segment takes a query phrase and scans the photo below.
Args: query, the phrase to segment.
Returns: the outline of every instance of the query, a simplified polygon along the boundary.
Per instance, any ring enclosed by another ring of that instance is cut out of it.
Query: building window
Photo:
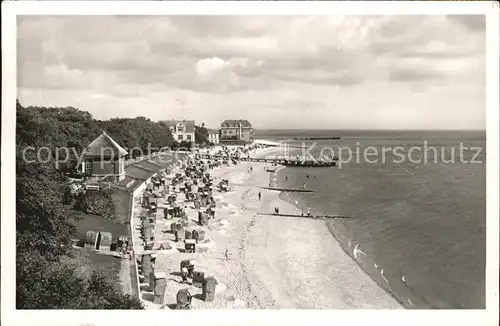
[[[187,137],[187,139],[186,137],[187,141],[191,141],[191,135],[189,134],[185,136]]]
[[[183,135],[178,135],[178,140],[181,141],[183,140]]]
[[[88,159],[84,161],[84,166],[83,173],[86,175],[92,175],[93,171],[93,159]]]

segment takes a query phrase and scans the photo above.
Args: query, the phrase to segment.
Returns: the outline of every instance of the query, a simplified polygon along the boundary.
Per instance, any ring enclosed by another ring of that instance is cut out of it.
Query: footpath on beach
[[[280,214],[301,215],[301,211],[293,205],[280,199],[279,192],[265,189],[275,172],[268,172],[265,163],[241,162],[212,168],[209,172],[215,186],[222,180],[227,180],[229,192],[221,192],[214,188],[212,195],[215,208],[213,217],[204,225],[200,225],[199,207],[192,202],[179,200],[181,194],[173,190],[185,213],[184,230],[191,239],[193,233],[203,234],[203,241],[191,241],[196,247],[195,252],[186,253],[186,241],[180,241],[177,231],[172,232],[172,225],[177,225],[179,218],[164,218],[164,207],[168,207],[166,196],[157,199],[153,233],[146,236],[155,239],[146,250],[144,246],[144,200],[141,194],[134,199],[133,216],[133,238],[134,250],[140,266],[140,295],[147,309],[178,309],[178,292],[186,289],[190,296],[190,309],[292,308],[400,308],[399,304],[366,275],[356,263],[341,248],[329,232],[324,221],[268,215],[278,206]],[[144,276],[144,257],[152,257],[154,264],[154,272],[165,280],[160,299],[153,278]],[[207,290],[196,282],[196,274],[207,278],[212,277],[216,280],[215,291],[212,298],[207,300]],[[181,261],[193,260],[195,276],[184,283],[180,267]],[[261,157],[276,155],[276,148],[254,150],[250,155]],[[169,172],[171,176],[185,173],[178,165]]]

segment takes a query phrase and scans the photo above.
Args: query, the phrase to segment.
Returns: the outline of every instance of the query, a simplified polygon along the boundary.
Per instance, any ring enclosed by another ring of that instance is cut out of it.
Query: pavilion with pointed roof
[[[114,182],[122,181],[125,177],[125,158],[129,153],[123,148],[104,131],[100,135],[85,148],[83,155],[82,170],[88,177],[92,177]]]

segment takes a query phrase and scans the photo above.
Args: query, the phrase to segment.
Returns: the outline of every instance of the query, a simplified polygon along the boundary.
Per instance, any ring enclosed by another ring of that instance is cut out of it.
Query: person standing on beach
[[[260,191],[258,194],[259,202],[261,200],[261,196],[262,196]]]
[[[184,266],[183,268],[182,266],[181,273],[183,283],[187,283],[188,273],[188,269]]]
[[[131,248],[129,252],[129,260],[132,260],[135,256],[133,248]]]

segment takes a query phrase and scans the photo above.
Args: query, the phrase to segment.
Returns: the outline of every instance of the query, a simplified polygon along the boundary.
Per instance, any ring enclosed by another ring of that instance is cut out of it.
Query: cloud
[[[222,59],[221,59],[217,57],[212,57],[214,58],[210,58],[202,59],[198,60],[195,65],[196,72],[202,77],[210,77],[221,72],[226,69],[228,63]]]
[[[449,15],[448,14],[447,19],[463,24],[469,31],[480,32],[484,32],[486,26],[485,15]]]
[[[438,98],[446,85],[468,86],[457,91],[457,98],[462,97],[464,113],[475,101],[482,103],[478,90],[484,88],[485,26],[483,16],[472,15],[430,16],[404,16],[236,16],[25,16],[18,19],[18,84],[21,95],[28,101],[41,99],[60,105],[69,105],[76,92],[98,95],[77,98],[99,116],[99,104],[106,106],[113,100],[119,101],[127,112],[135,112],[130,103],[148,103],[156,107],[162,107],[150,98],[176,106],[174,99],[182,92],[190,103],[216,109],[230,102],[232,113],[240,117],[262,110],[255,118],[259,119],[271,109],[285,114],[298,123],[306,123],[299,118],[302,102],[317,102],[318,98],[345,105],[361,116],[365,106],[391,107],[394,96],[412,96],[414,90]],[[377,103],[364,104],[364,98],[377,98]],[[325,119],[318,117],[315,123],[322,124]],[[216,118],[207,114],[206,119]],[[410,107],[406,110],[420,110]],[[127,98],[132,102],[121,101]]]
[[[391,80],[396,81],[419,81],[431,79],[436,79],[441,78],[441,74],[437,71],[429,70],[424,70],[412,68],[404,68],[400,69],[395,69],[389,72]]]

